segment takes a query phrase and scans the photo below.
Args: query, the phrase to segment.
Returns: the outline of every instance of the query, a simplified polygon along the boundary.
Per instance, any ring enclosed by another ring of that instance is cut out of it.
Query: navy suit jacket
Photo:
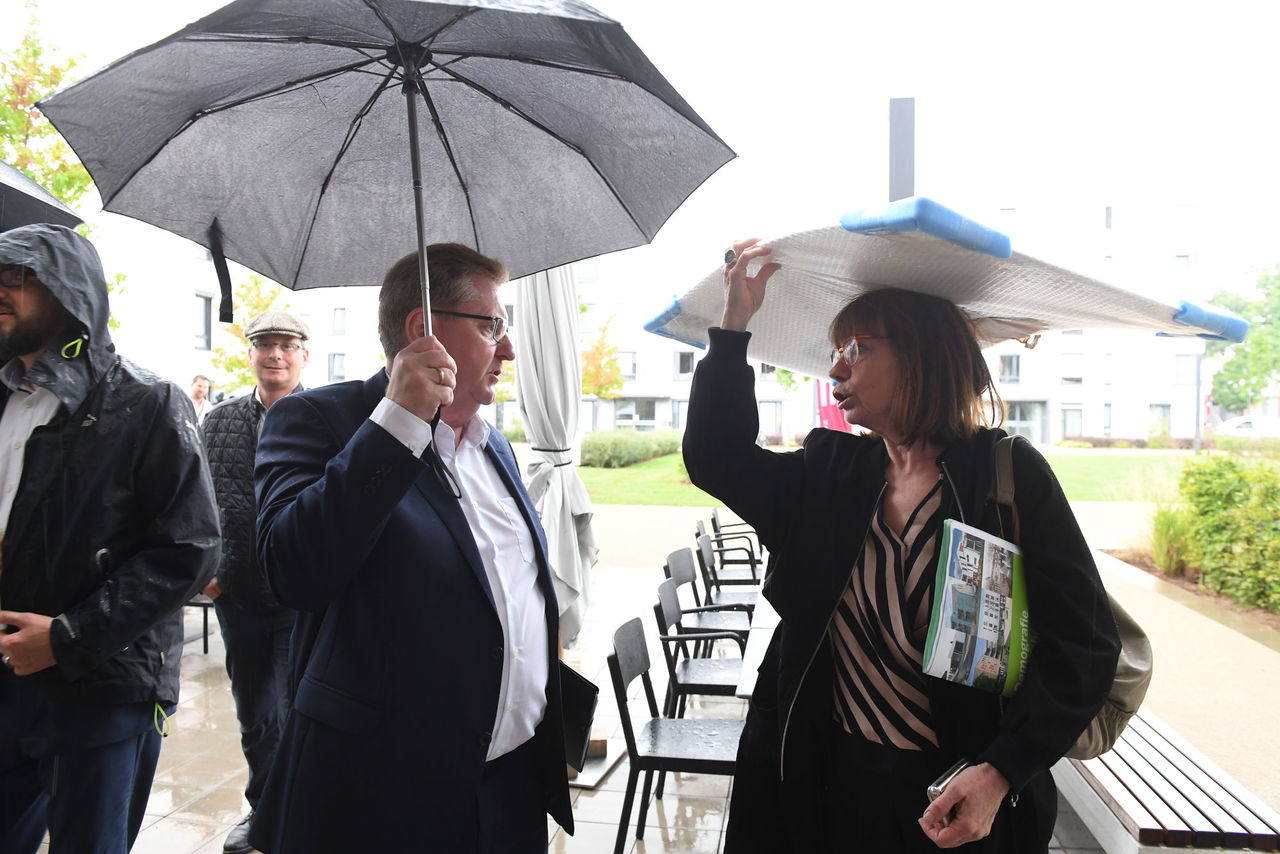
[[[255,474],[258,507],[258,555],[272,589],[283,604],[300,612],[292,640],[294,701],[253,827],[253,843],[265,852],[471,850],[477,787],[483,771],[498,704],[504,639],[483,564],[458,500],[442,489],[430,468],[368,416],[383,397],[389,380],[381,370],[372,378],[292,394],[271,406],[259,443]],[[528,785],[545,796],[546,810],[568,831],[573,827],[567,786],[557,650],[558,613],[546,557],[545,536],[521,480],[509,442],[494,429],[484,449],[535,534],[539,583],[546,600],[549,675],[546,714],[535,734],[543,774]]]

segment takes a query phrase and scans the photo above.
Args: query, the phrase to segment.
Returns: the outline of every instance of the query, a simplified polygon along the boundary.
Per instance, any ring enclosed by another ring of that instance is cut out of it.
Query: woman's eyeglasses
[[[496,344],[502,341],[508,335],[508,322],[506,318],[497,316],[490,316],[436,309],[431,309],[431,313],[471,319],[490,321],[491,325],[489,332],[492,342]]]
[[[832,348],[829,354],[830,362],[833,368],[839,361],[844,361],[847,366],[852,367],[856,364],[861,355],[860,341],[881,339],[885,336],[863,335],[854,335],[844,346]]]

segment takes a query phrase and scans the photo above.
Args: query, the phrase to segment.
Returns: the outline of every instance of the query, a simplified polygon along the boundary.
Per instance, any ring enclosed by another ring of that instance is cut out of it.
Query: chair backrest
[[[695,524],[696,528],[695,539],[707,535],[706,528],[702,520],[696,520]]]
[[[666,577],[676,582],[677,591],[682,585],[689,584],[692,588],[695,605],[701,606],[702,600],[695,582],[697,577],[694,554],[693,550],[686,547],[672,552],[668,556],[664,565],[664,570]]]
[[[713,532],[718,535],[723,532],[718,513],[718,508],[712,508],[711,515],[711,523]]]
[[[701,571],[703,576],[704,583],[709,593],[713,585],[718,584],[718,574],[715,559],[715,553],[709,536],[703,535],[697,538],[698,553],[697,554]]]
[[[672,634],[671,629],[678,626],[682,616],[680,604],[678,599],[676,582],[672,579],[668,579],[660,584],[658,588],[658,603],[655,607],[655,613],[657,617],[661,634]]]
[[[613,653],[608,655],[607,660],[628,751],[633,760],[638,754],[627,698],[628,686],[638,676],[642,679],[651,717],[658,718],[658,708],[649,673],[649,658],[641,620],[634,617],[615,630],[613,641]]]
[[[677,635],[681,633],[681,610],[677,594],[676,583],[672,578],[660,583],[658,590],[658,602],[654,606],[654,612],[660,635]],[[662,640],[661,644],[668,671],[668,676],[674,683],[677,679],[677,667],[682,653],[685,658],[690,657],[688,648],[683,641]]]

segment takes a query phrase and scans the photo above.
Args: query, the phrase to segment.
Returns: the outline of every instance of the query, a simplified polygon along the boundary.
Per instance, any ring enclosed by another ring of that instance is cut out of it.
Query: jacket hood
[[[0,233],[0,263],[29,267],[68,312],[78,321],[87,340],[70,336],[64,341],[57,341],[40,356],[27,376],[29,380],[54,392],[72,413],[78,409],[94,382],[102,377],[115,355],[108,328],[109,308],[105,277],[99,255],[90,241],[66,226],[34,224]]]

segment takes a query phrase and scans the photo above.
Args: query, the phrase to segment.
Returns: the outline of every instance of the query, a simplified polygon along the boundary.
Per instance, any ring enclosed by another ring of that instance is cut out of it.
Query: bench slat
[[[1248,846],[1257,850],[1280,850],[1280,817],[1228,775],[1150,713],[1142,713],[1131,721],[1130,728],[1138,736],[1143,738],[1158,752],[1179,768],[1202,792],[1235,820],[1249,835]]]
[[[1191,846],[1193,842],[1193,832],[1189,825],[1144,781],[1139,773],[1113,751],[1098,757],[1144,806],[1156,819],[1158,825],[1164,829],[1162,843],[1168,845]]]
[[[1263,850],[1275,850],[1275,846],[1265,844],[1269,835],[1274,842],[1274,835],[1262,820],[1246,809],[1213,779],[1201,770],[1193,760],[1170,744],[1142,721],[1137,721],[1125,731],[1124,739],[1137,748],[1152,766],[1183,793],[1222,833],[1221,848],[1259,848]],[[1239,818],[1252,819],[1247,824]]]
[[[1067,760],[1077,767],[1083,777],[1130,834],[1143,844],[1159,845],[1164,841],[1164,830],[1155,818],[1129,790],[1107,767],[1099,758],[1085,760]]]
[[[1161,772],[1128,740],[1123,738],[1113,747],[1113,753],[1125,761],[1166,805],[1176,813],[1190,829],[1192,834],[1191,844],[1197,848],[1210,848],[1219,847],[1221,839],[1219,828],[1178,789],[1174,782]]]

